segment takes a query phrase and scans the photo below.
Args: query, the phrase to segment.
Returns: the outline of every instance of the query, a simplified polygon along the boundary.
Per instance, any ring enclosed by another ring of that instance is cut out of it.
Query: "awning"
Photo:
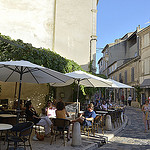
[[[150,88],[150,79],[144,79],[144,80],[140,86],[142,88]]]

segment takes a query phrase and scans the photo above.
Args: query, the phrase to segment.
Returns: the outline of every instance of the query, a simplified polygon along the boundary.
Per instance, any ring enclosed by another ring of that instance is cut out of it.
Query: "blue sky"
[[[115,39],[117,39],[123,37],[126,33],[135,31],[137,26],[140,25],[141,27],[142,28],[147,26],[150,25],[150,24],[146,23],[150,21],[150,0],[99,0],[99,2],[97,8],[98,9],[97,16],[97,48],[101,48],[105,47],[105,45],[109,43],[113,43]],[[96,58],[97,60],[97,62],[102,55],[101,52],[101,50],[97,50]]]

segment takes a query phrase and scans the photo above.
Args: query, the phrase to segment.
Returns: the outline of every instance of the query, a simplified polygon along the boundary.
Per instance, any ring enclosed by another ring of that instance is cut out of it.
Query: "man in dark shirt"
[[[91,123],[96,116],[96,114],[94,110],[93,111],[94,107],[92,103],[90,104],[88,104],[87,112],[86,110],[83,114],[83,116],[81,113],[80,117],[72,121],[72,123],[77,122],[81,123],[82,125],[85,121],[86,123],[87,121],[88,125],[91,125]]]

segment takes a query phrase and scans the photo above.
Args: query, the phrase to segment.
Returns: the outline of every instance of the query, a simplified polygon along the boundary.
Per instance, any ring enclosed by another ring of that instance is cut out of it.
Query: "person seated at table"
[[[45,109],[42,109],[42,114],[40,118],[39,116],[36,112],[36,111],[32,105],[31,101],[28,101],[26,104],[26,111],[27,121],[32,121],[35,125],[39,125],[44,126],[45,130],[45,135],[48,135],[50,133],[50,129],[52,124],[51,120],[47,117],[49,116],[46,116],[45,111]]]
[[[108,108],[111,109],[113,105],[112,104],[110,100],[109,100],[108,104]]]
[[[101,106],[103,110],[107,110],[107,104],[105,100],[103,101]]]
[[[100,109],[100,104],[98,100],[96,100],[94,107],[94,109],[95,111]]]
[[[45,136],[48,136],[51,131],[52,122],[51,121],[48,116],[47,116],[44,108],[42,108],[42,114],[40,116],[41,119],[40,120],[36,125],[39,125],[44,126],[45,132]]]
[[[69,117],[69,115],[65,108],[65,104],[61,101],[59,101],[56,105],[56,118],[59,118],[66,119],[66,116]]]
[[[67,119],[66,116],[69,117],[69,115],[65,108],[65,104],[61,101],[59,101],[56,105],[56,118],[65,119]],[[67,136],[68,142],[70,139],[70,135],[69,137],[70,133],[70,125],[66,128],[68,128]]]
[[[56,116],[56,108],[53,102],[49,101],[47,103],[47,107],[45,109],[46,113],[49,118],[55,118]]]
[[[35,109],[32,105],[31,101],[27,101],[26,104],[26,111],[25,109],[26,117],[27,121],[31,121],[35,124],[39,122],[40,120],[40,118],[38,114],[37,114]]]
[[[94,107],[94,106],[91,102],[89,105],[88,103],[87,109],[84,113],[80,115],[80,117],[72,121],[72,123],[77,122],[78,122],[83,125],[87,126],[91,126],[92,124],[93,119],[96,117],[96,114],[94,110],[93,111]]]

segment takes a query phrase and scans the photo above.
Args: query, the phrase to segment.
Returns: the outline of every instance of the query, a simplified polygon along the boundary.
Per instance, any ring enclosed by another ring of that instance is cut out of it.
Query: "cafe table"
[[[107,114],[109,112],[105,111],[96,111],[97,114]]]
[[[7,124],[15,125],[17,122],[17,115],[9,114],[0,114],[0,123],[9,123]]]
[[[110,112],[114,112],[116,110],[112,109],[109,109],[106,111]]]
[[[79,114],[82,114],[86,111],[79,111]]]
[[[10,130],[13,126],[10,124],[6,124],[0,123],[0,131],[6,131]],[[1,150],[1,141],[0,143],[0,150]],[[0,135],[1,135],[1,134],[0,133]]]
[[[17,117],[17,115],[9,114],[0,114],[0,117],[7,118]]]

